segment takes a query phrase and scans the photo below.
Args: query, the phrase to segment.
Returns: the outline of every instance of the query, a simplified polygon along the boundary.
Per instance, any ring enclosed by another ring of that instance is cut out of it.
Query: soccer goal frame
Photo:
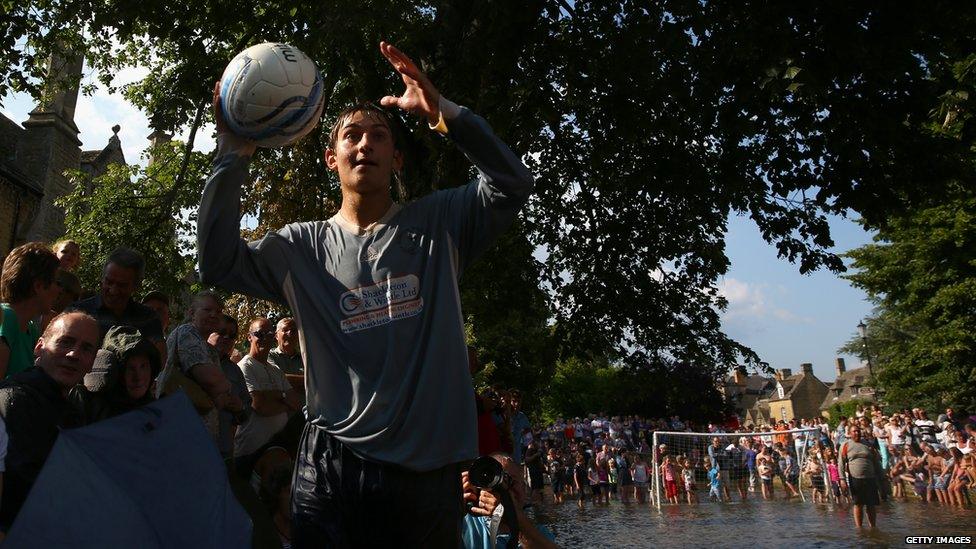
[[[661,453],[659,449],[662,443],[669,443],[675,439],[689,439],[707,441],[702,447],[706,449],[713,437],[724,438],[727,445],[733,438],[737,439],[741,437],[774,437],[789,434],[805,434],[804,443],[796,457],[796,461],[801,473],[797,488],[803,501],[806,501],[802,488],[802,472],[806,466],[807,452],[809,437],[814,436],[816,441],[820,439],[822,432],[818,427],[778,431],[758,432],[714,433],[662,431],[654,432],[652,436],[653,444],[652,448],[653,478],[651,496],[655,507],[660,511],[662,503],[662,492]],[[687,448],[692,448],[695,444],[690,444]],[[826,467],[824,467],[825,475],[826,477]]]

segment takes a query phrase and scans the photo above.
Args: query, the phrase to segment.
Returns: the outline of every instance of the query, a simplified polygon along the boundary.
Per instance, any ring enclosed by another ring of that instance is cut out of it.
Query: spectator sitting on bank
[[[300,396],[291,386],[282,371],[267,361],[275,334],[268,318],[257,318],[251,322],[248,334],[249,352],[238,365],[243,374],[245,382],[252,398],[252,413],[238,431],[235,438],[234,453],[237,472],[241,475],[249,475],[254,463],[256,452],[270,440],[273,436],[284,428],[290,415],[301,408]]]
[[[470,482],[466,470],[462,475],[463,499],[474,505],[465,516],[462,527],[462,537],[464,549],[491,549],[508,546],[509,532],[506,521],[502,520],[495,537],[491,530],[492,516],[501,504],[501,495],[487,490],[478,490]],[[508,491],[511,496],[514,509],[503,509],[504,513],[514,512],[519,531],[518,547],[525,549],[546,549],[558,547],[553,540],[553,535],[543,526],[538,526],[528,517],[523,509],[526,502],[526,489],[523,468],[505,453],[495,453],[490,455],[503,466]]]
[[[155,346],[136,329],[129,326],[115,326],[110,329],[106,335],[101,348],[97,353],[91,373],[85,376],[83,384],[72,389],[69,398],[78,414],[78,423],[84,425],[92,423],[136,409],[154,400],[150,386],[162,368],[159,353]]]
[[[146,338],[155,344],[161,355],[165,356],[165,348],[161,323],[153,310],[134,301],[132,297],[139,286],[144,274],[145,264],[141,254],[127,248],[118,248],[109,255],[103,270],[99,293],[89,298],[75,303],[70,309],[84,312],[95,318],[100,327],[99,346],[111,327],[119,325],[133,326]]]
[[[0,415],[5,420],[9,441],[0,507],[0,530],[5,532],[11,526],[53,447],[61,428],[74,426],[67,396],[69,391],[78,384],[91,369],[97,351],[98,323],[86,314],[74,312],[61,314],[53,320],[38,340],[34,349],[36,360],[35,367],[15,374],[0,384]]]
[[[153,290],[146,294],[142,299],[142,304],[155,312],[160,322],[163,335],[167,334],[170,326],[170,298],[164,293],[158,290]]]
[[[175,392],[181,389],[185,391],[204,420],[205,425],[216,441],[218,437],[218,410],[238,411],[242,409],[242,401],[231,393],[231,385],[222,371],[218,351],[207,343],[207,338],[220,327],[223,320],[222,304],[214,293],[205,291],[197,294],[192,300],[188,314],[188,322],[177,327],[167,338],[167,358],[165,366],[157,381],[157,397]]]
[[[51,310],[60,290],[55,282],[55,278],[59,263],[54,253],[42,243],[32,242],[18,247],[11,251],[4,261],[0,282],[0,296],[2,311],[0,322],[0,379],[27,370],[34,362],[34,349],[42,330],[34,320]]]
[[[234,441],[236,431],[247,419],[251,411],[251,397],[244,379],[243,374],[237,364],[231,360],[230,355],[238,334],[238,327],[237,320],[229,315],[224,314],[219,330],[211,333],[207,342],[219,352],[221,369],[231,385],[231,393],[241,400],[242,405],[240,410],[221,409],[218,413],[218,447],[224,460],[233,459]]]

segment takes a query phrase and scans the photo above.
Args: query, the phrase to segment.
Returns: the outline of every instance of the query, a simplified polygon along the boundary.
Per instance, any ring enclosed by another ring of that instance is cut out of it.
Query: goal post
[[[722,501],[730,499],[735,495],[761,498],[764,483],[771,494],[777,489],[797,493],[801,500],[806,501],[802,485],[810,447],[821,438],[822,430],[814,427],[777,431],[722,433],[704,433],[661,431],[653,433],[653,467],[652,500],[657,509],[669,502],[706,501],[713,498]],[[827,465],[822,464],[820,478],[824,479],[825,493],[830,495]],[[712,478],[716,478],[716,490],[712,490]]]

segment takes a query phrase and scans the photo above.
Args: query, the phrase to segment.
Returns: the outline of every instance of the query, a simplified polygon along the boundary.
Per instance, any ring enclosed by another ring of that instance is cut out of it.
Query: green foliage
[[[831,430],[835,430],[838,424],[841,416],[849,418],[855,417],[858,406],[866,406],[871,403],[855,399],[850,400],[832,405],[828,410],[829,415],[828,420],[828,424]]]
[[[853,284],[865,290],[879,306],[876,314],[868,322],[870,335],[869,346],[880,385],[887,391],[886,401],[897,406],[976,405],[976,193],[960,188],[958,198],[892,220],[879,232],[875,243],[848,252],[858,272],[847,276]]]
[[[922,406],[935,409],[949,405],[976,407],[976,222],[976,191],[971,174],[948,174],[937,172],[919,179],[919,190],[929,192],[932,180],[940,184],[946,192],[937,192],[923,207],[893,215],[881,225],[875,243],[849,252],[857,272],[849,277],[853,284],[865,290],[877,306],[872,318],[868,319],[869,335],[868,347],[880,385],[886,391],[885,400],[895,406]],[[924,131],[949,143],[952,161],[972,168],[976,161],[976,56],[970,43],[947,46],[938,71],[932,75],[939,79],[941,92]],[[853,338],[844,348],[864,354],[859,338]]]
[[[177,185],[177,175],[184,157],[182,144],[175,142],[158,146],[152,152],[155,161],[147,167],[110,165],[104,174],[94,178],[79,170],[71,174],[73,191],[61,198],[59,203],[66,211],[67,237],[78,242],[84,255],[78,273],[84,287],[96,290],[99,286],[102,266],[110,253],[119,246],[130,247],[141,253],[146,260],[146,273],[142,285],[143,290],[158,289],[172,296],[183,296],[194,279],[195,251],[195,213],[203,183],[209,172],[209,158],[202,153],[191,153],[183,185]]]
[[[630,368],[611,363],[604,359],[589,360],[573,357],[556,364],[555,372],[542,394],[540,413],[543,420],[552,421],[557,418],[580,417],[593,413],[603,412],[612,415],[638,414],[648,417],[662,417],[679,414],[682,418],[700,422],[719,421],[727,417],[729,410],[707,371],[696,367],[674,363],[658,365],[654,367]]]
[[[631,366],[650,370],[670,360],[693,365],[715,381],[734,363],[759,361],[757,356],[722,333],[719,314],[727,304],[717,291],[717,281],[729,268],[724,236],[730,214],[748,215],[780,255],[806,272],[821,268],[843,271],[843,262],[834,254],[826,214],[857,211],[871,228],[884,226],[891,214],[933,205],[950,193],[952,181],[973,181],[971,28],[976,27],[976,12],[965,2],[910,5],[829,1],[798,3],[661,1],[398,1],[366,3],[348,0],[233,3],[225,1],[186,3],[174,17],[171,2],[56,2],[29,0],[5,8],[0,86],[40,91],[39,60],[65,44],[82,47],[95,74],[107,83],[122,65],[144,64],[150,74],[124,91],[162,130],[185,126],[210,96],[213,84],[232,55],[249,44],[267,40],[292,42],[316,60],[326,77],[326,122],[353,99],[376,99],[401,85],[376,50],[381,38],[414,55],[445,95],[483,115],[529,164],[538,181],[523,222],[494,253],[464,276],[463,303],[482,351],[507,381],[542,384],[558,358],[619,355]],[[255,182],[246,192],[245,208],[259,218],[258,234],[293,221],[326,217],[334,210],[339,194],[334,178],[321,166],[322,134],[319,130],[294,149],[261,152],[254,166]],[[403,143],[409,153],[407,198],[469,180],[469,164],[448,141],[418,130]],[[943,114],[937,125],[930,116],[934,109]]]

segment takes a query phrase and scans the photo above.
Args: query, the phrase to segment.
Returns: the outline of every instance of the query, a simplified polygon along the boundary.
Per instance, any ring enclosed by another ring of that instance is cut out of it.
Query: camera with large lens
[[[519,527],[512,496],[509,492],[511,478],[506,474],[502,465],[499,461],[490,456],[481,456],[472,462],[468,470],[468,479],[473,486],[481,490],[493,491],[501,501],[502,505],[498,507],[503,511],[501,519],[509,529],[510,536],[506,548],[513,549],[518,548]],[[474,503],[468,502],[468,509],[472,508]]]
[[[489,456],[481,456],[472,463],[469,469],[469,480],[471,484],[480,489],[487,490],[492,490],[500,486],[504,488],[503,484],[505,475],[502,465],[495,459]]]

